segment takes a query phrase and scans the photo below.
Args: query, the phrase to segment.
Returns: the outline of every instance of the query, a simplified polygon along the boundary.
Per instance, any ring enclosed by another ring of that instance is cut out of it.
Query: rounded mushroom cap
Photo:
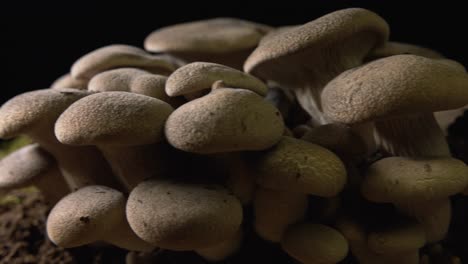
[[[284,130],[284,124],[281,115],[277,109],[254,92],[242,89],[220,88],[213,90],[210,94],[189,102],[176,109],[168,118],[165,129],[165,134],[168,141],[174,147],[185,151],[199,153],[211,153],[237,151],[260,150],[268,148],[275,144],[281,137]]]
[[[0,189],[9,189],[23,187],[34,183],[32,182],[44,174],[56,164],[52,156],[46,152],[37,144],[33,144],[22,147],[0,160]]]
[[[338,263],[346,257],[348,253],[348,245],[347,241],[341,233],[334,229],[325,225],[308,223],[303,223],[294,226],[287,230],[281,241],[281,246],[289,255],[303,263],[312,263],[321,264]]]
[[[103,47],[95,50],[83,56],[72,65],[71,72],[72,77],[76,79],[81,79],[88,80],[98,73],[111,69],[123,67],[136,67],[145,69],[151,72],[165,74],[171,73],[175,68],[172,64],[157,56],[152,55],[139,48],[126,45],[118,45],[117,44]]]
[[[69,73],[62,76],[53,82],[50,88],[53,89],[66,88],[70,88],[82,90],[86,90],[88,82],[85,80],[78,80],[73,78],[70,73]]]
[[[74,247],[79,246],[103,239],[106,233],[111,232],[119,232],[115,228],[122,220],[125,210],[125,196],[121,193],[105,186],[87,186],[62,198],[51,211],[47,220],[47,233],[52,242],[62,247]]]
[[[464,70],[455,63],[449,63],[445,61],[430,59],[413,55],[396,55],[371,62],[360,67],[346,71],[327,84],[322,93],[322,104],[326,115],[334,121],[350,124],[388,117],[418,113],[439,111],[461,107],[468,104],[468,76]]]
[[[394,203],[417,203],[435,200],[439,200],[458,193],[465,189],[468,184],[468,167],[461,161],[456,159],[450,158],[414,159],[401,157],[389,157],[378,161],[372,164],[368,170],[361,189],[363,196],[370,201],[383,203],[387,202]]]
[[[159,247],[174,250],[191,250],[210,247],[222,242],[228,238],[233,237],[239,229],[242,222],[242,207],[239,200],[222,187],[213,185],[202,185],[178,183],[152,180],[141,182],[130,194],[127,205],[127,217],[131,227],[140,238]]]
[[[46,125],[53,123],[62,112],[72,103],[90,94],[88,91],[73,89],[46,89],[42,90],[38,90],[21,94],[14,97],[5,103],[0,109],[0,138],[11,138],[23,133],[27,133],[36,127]]]
[[[144,45],[146,50],[153,52],[182,53],[208,53],[217,54],[228,53],[240,50],[253,49],[258,43],[264,34],[270,30],[269,26],[233,18],[213,18],[215,19],[202,20],[193,22],[183,23],[162,28],[151,33],[145,40]]]
[[[224,85],[228,87],[247,89],[257,93],[262,96],[266,95],[268,88],[264,83],[255,77],[230,67],[215,63],[201,62],[195,62],[186,65],[178,69],[171,74],[167,80],[166,89],[167,94],[171,96],[183,95],[211,88],[214,83],[219,80],[223,81]]]
[[[424,228],[418,223],[412,223],[404,225],[394,225],[381,230],[374,231],[369,233],[367,242],[368,246],[374,253],[388,255],[395,255],[406,252],[417,251],[426,244],[426,236]]]
[[[438,52],[424,47],[411,44],[396,42],[387,42],[386,44],[371,51],[368,55],[365,60],[368,61],[375,60],[381,58],[397,55],[405,54],[409,54],[416,55],[428,58],[437,59],[441,59],[445,57]]]
[[[329,50],[332,45],[340,45],[344,47],[343,43],[347,43],[351,38],[356,37],[362,38],[361,34],[366,34],[374,44],[369,48],[382,44],[387,40],[389,33],[389,26],[383,19],[376,14],[365,9],[357,8],[349,8],[328,14],[306,24],[282,31],[268,38],[260,43],[244,64],[244,71],[248,72],[265,79],[271,79],[272,76],[279,80],[287,80],[296,82],[300,82],[300,79],[307,79],[307,76],[303,76],[303,63],[299,63],[304,60],[312,67],[319,63],[310,59],[312,55],[315,57],[319,54],[324,55],[323,50]],[[328,58],[327,64],[335,59]]]
[[[79,145],[141,145],[154,143],[163,140],[163,130],[166,119],[173,110],[171,106],[161,100],[142,95],[125,92],[107,92],[103,93],[98,93],[84,98],[71,105],[57,120],[55,126],[55,133],[58,140],[64,144]]]
[[[255,164],[255,168],[257,172],[257,183],[263,187],[275,190],[295,191],[325,197],[329,197],[336,196],[343,188],[347,180],[345,166],[339,158],[329,150],[312,143],[290,137],[283,136],[276,146],[264,152],[259,154],[258,159]]]

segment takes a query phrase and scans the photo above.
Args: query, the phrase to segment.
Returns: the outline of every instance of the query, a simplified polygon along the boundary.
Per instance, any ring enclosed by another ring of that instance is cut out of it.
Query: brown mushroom
[[[384,45],[377,48],[373,50],[366,56],[365,61],[370,61],[391,56],[405,54],[409,54],[421,56],[434,59],[442,59],[445,57],[438,52],[424,47],[406,43],[396,42],[389,41]]]
[[[88,82],[85,80],[78,80],[74,78],[69,73],[62,76],[58,79],[53,82],[50,88],[53,89],[70,88],[82,90],[86,90],[87,88]]]

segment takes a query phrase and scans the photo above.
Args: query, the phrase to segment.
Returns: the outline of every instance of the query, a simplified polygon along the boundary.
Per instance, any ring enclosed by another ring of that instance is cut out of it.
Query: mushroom
[[[205,96],[182,105],[171,114],[167,120],[165,130],[165,134],[168,141],[173,147],[184,151],[205,154],[238,151],[249,151],[266,149],[274,145],[280,139],[284,129],[284,125],[281,115],[275,107],[264,101],[262,97],[251,91],[242,89],[222,88],[217,88]]]
[[[396,42],[389,41],[382,46],[378,47],[370,52],[365,59],[365,61],[372,61],[378,59],[396,55],[407,54],[422,56],[427,58],[438,59],[442,59],[445,57],[438,52],[424,47],[406,43]]]
[[[126,199],[123,193],[108,187],[104,186],[93,185],[82,188],[68,195],[58,202],[51,211],[48,217],[46,226],[48,236],[54,244],[67,248],[76,247],[98,241],[104,241],[122,248],[130,250],[143,251],[151,251],[155,247],[139,239],[130,228],[125,216],[125,207]]]
[[[306,194],[293,192],[272,190],[263,188],[258,188],[255,193],[253,206],[254,210],[254,222],[255,232],[262,238],[268,241],[276,242],[280,242],[284,233],[289,226],[301,221],[304,219],[308,204],[308,199]]]
[[[78,80],[73,78],[70,73],[69,73],[62,76],[58,79],[53,82],[50,88],[53,89],[70,88],[82,90],[86,90],[87,88],[88,82],[85,80]]]
[[[257,183],[264,188],[309,194],[324,197],[332,197],[337,195],[343,188],[346,182],[346,171],[344,165],[340,159],[330,151],[317,145],[301,140],[290,137],[283,136],[279,142],[272,148],[261,153],[256,154],[255,161],[255,169],[257,173]]]
[[[281,240],[281,247],[292,257],[302,263],[310,263],[323,264],[338,263],[346,257],[348,253],[348,243],[342,234],[333,228],[320,224],[306,223],[302,223],[290,227],[285,233]]]
[[[191,184],[161,180],[149,180],[141,183],[131,192],[127,205],[127,218],[131,227],[137,235],[147,242],[165,249],[176,250],[195,250],[213,247],[235,236],[239,229],[242,222],[242,207],[239,200],[222,187],[217,185]]]
[[[11,99],[0,108],[0,138],[11,138],[21,134],[27,135],[55,158],[62,174],[70,188],[74,190],[86,185],[99,184],[120,188],[110,168],[101,153],[95,147],[74,147],[61,144],[54,135],[54,125],[60,114],[74,102],[90,94],[89,92],[75,89],[44,89],[21,94]]]
[[[216,81],[222,81],[225,87],[241,88],[253,91],[262,96],[266,96],[268,88],[264,83],[255,77],[230,67],[214,63],[202,62],[195,62],[186,65],[178,69],[171,74],[167,80],[166,87],[166,93],[171,96],[185,95],[210,89]]]
[[[188,62],[203,61],[218,63],[229,66],[234,68],[241,69],[245,59],[257,45],[260,40],[271,28],[268,26],[243,20],[232,18],[215,18],[210,19],[178,24],[158,29],[150,34],[145,40],[144,45],[146,50],[153,52],[166,53],[179,57]]]
[[[34,185],[40,190],[48,204],[52,206],[68,193],[70,190],[63,178],[57,165],[53,157],[42,149],[38,144],[33,144],[22,147],[0,160],[0,190],[8,190],[26,187],[30,185]]]
[[[369,249],[378,254],[385,255],[396,255],[408,252],[416,252],[426,244],[426,237],[424,228],[418,223],[406,223],[402,224],[394,223],[390,223],[390,225],[383,229],[371,231],[368,235],[367,242]]]
[[[152,74],[146,71],[134,68],[120,68],[103,72],[96,75],[91,79],[88,86],[88,90],[97,92],[118,91],[122,91],[131,92],[157,98],[170,104],[175,108],[183,104],[186,101],[179,97],[171,97],[166,94],[165,89],[167,77],[162,75]]]
[[[456,119],[464,115],[465,111],[468,109],[468,105],[460,108],[449,110],[444,111],[434,112],[434,117],[437,123],[443,131],[445,136],[448,136],[448,130],[450,126],[456,122]]]
[[[92,77],[101,72],[112,69],[124,67],[136,67],[153,73],[166,75],[172,72],[176,67],[159,56],[152,55],[139,48],[131,46],[114,44],[97,49],[81,57],[72,65],[71,74],[74,79],[86,81],[91,79]]]
[[[61,143],[73,145],[96,145],[102,152],[116,175],[129,191],[144,179],[155,176],[161,176],[167,166],[164,166],[163,158],[165,145],[154,145],[163,140],[164,123],[173,109],[170,105],[158,99],[147,96],[125,92],[106,92],[91,95],[80,100],[70,106],[58,119],[55,125],[55,135]]]
[[[263,79],[273,81],[283,86],[293,90],[301,106],[309,113],[316,123],[325,124],[330,122],[323,116],[320,96],[323,88],[329,81],[342,72],[351,68],[361,65],[365,56],[373,49],[385,43],[389,34],[388,24],[376,14],[368,10],[357,8],[350,8],[331,13],[303,25],[279,33],[261,42],[244,64],[244,71]]]
[[[206,260],[212,262],[216,262],[221,261],[234,254],[240,249],[243,237],[243,233],[240,228],[233,237],[217,244],[214,246],[208,248],[204,248],[195,250],[196,253],[201,256]]]

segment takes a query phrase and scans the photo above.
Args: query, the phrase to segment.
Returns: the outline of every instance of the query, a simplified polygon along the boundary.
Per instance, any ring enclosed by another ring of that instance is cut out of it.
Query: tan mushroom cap
[[[212,247],[235,235],[238,231],[242,222],[242,207],[238,199],[221,186],[177,183],[153,180],[141,182],[131,193],[127,205],[127,217],[131,227],[139,237],[148,242],[159,247],[174,250],[191,250]]]
[[[73,104],[60,116],[55,125],[55,133],[58,140],[64,144],[79,145],[138,145],[149,144],[161,141],[163,138],[163,129],[165,121],[173,109],[170,105],[158,99],[142,95],[125,92],[108,92],[94,94],[80,100]]]
[[[72,77],[70,73],[69,73],[62,76],[53,82],[50,88],[53,89],[66,88],[70,88],[82,90],[86,90],[87,88],[87,84],[88,84],[87,80],[78,80]]]
[[[310,68],[319,63],[329,63],[329,61],[325,62],[316,62],[313,58],[323,54],[324,50],[333,45],[345,43],[351,38],[365,34],[370,36],[371,41],[375,43],[372,47],[381,44],[388,38],[389,30],[387,23],[380,17],[376,14],[365,9],[357,8],[349,8],[328,14],[306,24],[286,30],[275,35],[262,42],[249,57],[244,65],[244,70],[264,79],[270,79],[274,76],[275,80],[281,83],[296,84],[302,85],[307,78],[304,74],[302,68],[304,64],[311,64]],[[367,55],[367,51],[361,56]]]
[[[139,48],[127,45],[120,45],[116,44],[103,47],[95,50],[83,56],[72,65],[71,72],[72,77],[76,79],[81,79],[88,80],[98,73],[115,68],[128,67],[137,67],[153,73],[168,74],[172,72],[176,67],[159,56],[154,56]]]
[[[0,109],[0,138],[11,138],[24,133],[32,129],[38,128],[44,125],[55,121],[58,116],[71,104],[77,100],[90,94],[90,92],[76,89],[43,89],[24,93],[14,97],[5,103]]]
[[[419,223],[412,223],[404,225],[391,226],[382,230],[373,231],[368,234],[368,241],[367,241],[369,249],[378,254],[390,255],[394,255],[405,252],[417,251],[426,244],[426,236],[424,228]]]
[[[166,122],[165,133],[168,142],[174,147],[188,152],[205,153],[258,150],[266,149],[272,146],[280,139],[284,129],[284,124],[280,113],[274,106],[264,101],[262,97],[251,91],[242,89],[218,88],[205,96],[182,105],[171,114]]]
[[[320,224],[302,223],[289,228],[281,240],[281,246],[290,256],[303,263],[325,264],[334,263],[338,263],[346,257],[348,253],[348,242],[342,234],[333,228]]]
[[[411,44],[398,42],[389,41],[384,45],[373,50],[368,54],[365,60],[368,61],[375,60],[381,58],[397,55],[405,54],[409,54],[416,55],[428,58],[437,59],[441,59],[445,57],[438,52],[431,49]]]
[[[264,96],[266,95],[268,88],[265,83],[253,76],[230,67],[215,63],[201,62],[195,62],[186,65],[178,69],[171,74],[167,80],[166,89],[167,94],[171,96],[183,95],[211,88],[214,82],[221,80],[226,87],[240,88],[250,90]]]
[[[131,231],[125,218],[125,197],[122,193],[108,187],[95,185],[82,188],[77,191],[72,193],[65,197],[53,208],[48,217],[47,222],[47,233],[50,239],[56,244],[62,247],[75,247],[98,241],[105,241],[113,244],[117,246],[131,250],[148,251],[155,247],[146,243],[140,239]]]
[[[290,137],[283,136],[281,140],[271,149],[259,154],[258,159],[255,164],[257,172],[257,183],[262,187],[271,189],[305,193],[325,197],[329,197],[336,196],[343,188],[347,179],[345,166],[339,158],[329,150],[312,143]]]
[[[439,200],[458,193],[465,189],[468,184],[468,168],[462,161],[451,158],[415,159],[400,157],[389,157],[378,161],[371,165],[368,170],[361,189],[363,196],[367,199],[374,202],[410,203],[417,203],[435,200]]]
[[[468,103],[468,76],[464,70],[455,63],[431,59],[413,55],[396,55],[371,62],[360,67],[346,71],[327,84],[322,93],[322,101],[325,114],[336,122],[349,123],[357,123],[386,117],[438,111],[462,107]]]
[[[203,53],[216,54],[229,53],[234,51],[252,49],[256,46],[264,34],[271,29],[269,26],[233,18],[216,18],[210,19],[178,24],[159,29],[151,33],[146,39],[144,45],[146,50],[153,52],[164,52],[176,54]]]

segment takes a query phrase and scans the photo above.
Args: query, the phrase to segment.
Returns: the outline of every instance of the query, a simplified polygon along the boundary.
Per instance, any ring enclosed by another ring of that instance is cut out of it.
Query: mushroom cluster
[[[275,243],[293,259],[302,263],[337,263],[352,255],[360,263],[419,263],[421,259],[430,263],[429,257],[420,253],[423,246],[436,244],[445,238],[451,222],[451,196],[468,192],[468,168],[462,161],[452,158],[444,134],[445,127],[468,102],[468,76],[463,66],[427,48],[389,41],[389,27],[384,19],[369,10],[350,8],[331,13],[305,24],[278,28],[233,18],[218,18],[169,26],[152,32],[145,40],[143,49],[126,45],[110,45],[88,53],[74,63],[69,73],[52,84],[51,88],[27,92],[11,99],[0,108],[0,138],[27,135],[34,143],[18,150],[0,161],[0,189],[4,190],[33,184],[40,189],[52,208],[47,220],[47,233],[52,242],[62,247],[75,247],[100,241],[133,251],[150,252],[158,248],[176,251],[194,251],[208,261],[220,261],[237,253],[251,229],[266,243]]]

